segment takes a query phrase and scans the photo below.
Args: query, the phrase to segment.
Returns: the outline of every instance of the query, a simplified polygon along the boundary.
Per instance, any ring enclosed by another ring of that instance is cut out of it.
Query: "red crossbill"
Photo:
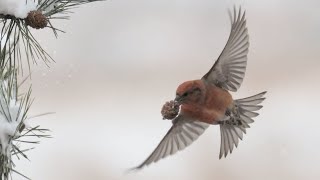
[[[237,91],[241,84],[245,74],[249,44],[248,33],[246,23],[245,12],[241,12],[241,7],[237,13],[235,7],[233,13],[230,13],[231,23],[231,31],[227,42],[221,54],[212,67],[201,79],[188,81],[184,82],[177,88],[175,102],[171,107],[169,102],[163,107],[162,114],[167,116],[163,118],[172,119],[173,125],[150,156],[141,164],[133,169],[140,169],[143,167],[175,153],[183,149],[188,146],[198,138],[210,125],[219,125],[221,136],[220,153],[219,158],[226,156],[229,152],[232,153],[234,146],[237,147],[240,139],[242,140],[243,136],[250,123],[255,122],[252,118],[258,116],[258,113],[254,112],[262,108],[260,104],[264,99],[265,92],[246,98],[234,100],[228,91]],[[174,111],[177,103],[180,107],[180,111]],[[174,112],[178,113],[176,117],[171,117]]]

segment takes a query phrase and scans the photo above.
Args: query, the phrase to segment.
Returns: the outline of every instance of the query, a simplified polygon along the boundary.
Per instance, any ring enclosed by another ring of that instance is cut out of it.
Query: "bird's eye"
[[[188,96],[189,93],[187,92],[182,95],[184,97]]]

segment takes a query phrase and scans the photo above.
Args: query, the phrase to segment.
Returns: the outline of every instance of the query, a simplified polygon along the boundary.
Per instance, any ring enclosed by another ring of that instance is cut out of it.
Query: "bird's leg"
[[[235,102],[232,108],[232,112],[235,117],[240,118],[239,108],[237,104]]]
[[[239,119],[233,118],[235,117],[230,117],[230,119],[225,121],[221,121],[218,123],[223,124],[224,124],[236,126],[241,126],[242,125],[242,121]]]
[[[227,116],[231,118],[228,120],[223,121],[219,121],[218,124],[220,124],[224,125],[224,124],[236,126],[240,126],[242,125],[242,121],[240,119],[240,115],[238,109],[238,107],[235,103],[232,107],[227,109],[225,113],[226,117]]]
[[[242,124],[242,122],[240,116],[239,108],[237,104],[234,104],[233,109],[233,113],[236,119],[235,119],[237,124],[239,124],[236,126],[241,126]]]
[[[231,112],[230,109],[227,109],[225,113],[226,116],[231,116]]]
[[[233,125],[240,126],[242,125],[242,121],[239,119],[235,119],[235,123],[234,121],[235,124]]]

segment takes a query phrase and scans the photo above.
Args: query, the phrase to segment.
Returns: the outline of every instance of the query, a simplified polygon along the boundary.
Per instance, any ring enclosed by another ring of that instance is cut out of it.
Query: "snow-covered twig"
[[[12,53],[5,53],[7,50],[0,49],[0,69],[8,66],[11,68],[15,68],[20,67],[19,70],[22,70],[21,66],[22,62],[21,59],[22,53],[26,54],[26,59],[30,69],[30,63],[37,64],[36,59],[42,59],[47,65],[54,60],[50,56],[42,47],[33,34],[32,29],[37,29],[50,28],[56,37],[58,36],[58,32],[65,32],[60,29],[55,27],[52,21],[54,20],[69,19],[68,13],[71,13],[72,9],[84,4],[101,0],[0,0],[0,39],[5,36],[9,37],[7,41],[0,43],[6,47],[7,43],[11,44],[11,49]]]
[[[31,149],[20,149],[20,145],[24,143],[37,143],[36,139],[44,137],[50,137],[45,133],[49,130],[39,128],[39,126],[33,128],[26,125],[25,121],[28,117],[28,112],[30,108],[33,101],[31,98],[31,86],[26,94],[19,94],[18,89],[18,85],[16,79],[17,74],[16,70],[3,71],[0,70],[0,179],[8,179],[12,172],[17,172],[19,175],[18,171],[14,170],[14,164],[12,160],[12,156],[16,156],[18,159],[21,157],[27,158],[25,152]],[[31,140],[30,137],[34,137]]]

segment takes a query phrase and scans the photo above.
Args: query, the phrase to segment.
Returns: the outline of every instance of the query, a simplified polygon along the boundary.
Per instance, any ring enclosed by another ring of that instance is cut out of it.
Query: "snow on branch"
[[[42,47],[33,35],[34,32],[30,29],[39,29],[48,28],[52,30],[54,35],[57,37],[59,32],[65,32],[53,26],[53,20],[69,19],[68,14],[72,12],[73,9],[83,4],[94,2],[100,0],[0,0],[0,40],[7,36],[6,41],[1,41],[1,46],[8,47],[5,49],[0,49],[0,69],[8,66],[11,68],[21,67],[22,62],[21,60],[22,54],[25,54],[30,69],[30,63],[37,64],[36,59],[42,59],[47,65],[54,60],[51,57]],[[8,44],[12,45],[10,47],[5,45]],[[13,53],[6,53],[10,51]]]
[[[23,157],[29,159],[25,153],[25,152],[33,148],[22,149],[21,146],[24,144],[33,144],[37,143],[39,138],[50,137],[45,133],[49,130],[45,129],[42,129],[38,126],[34,127],[30,127],[26,122],[28,118],[28,112],[30,108],[33,101],[31,98],[31,88],[25,93],[19,94],[18,89],[18,85],[16,79],[16,70],[4,71],[6,70],[0,70],[0,179],[9,179],[12,172],[16,172],[26,178],[26,177],[14,169],[14,164],[11,157],[15,156],[18,158]]]
[[[0,0],[0,14],[6,15],[10,15],[22,19],[27,17],[28,13],[36,9],[37,4],[32,0]]]

